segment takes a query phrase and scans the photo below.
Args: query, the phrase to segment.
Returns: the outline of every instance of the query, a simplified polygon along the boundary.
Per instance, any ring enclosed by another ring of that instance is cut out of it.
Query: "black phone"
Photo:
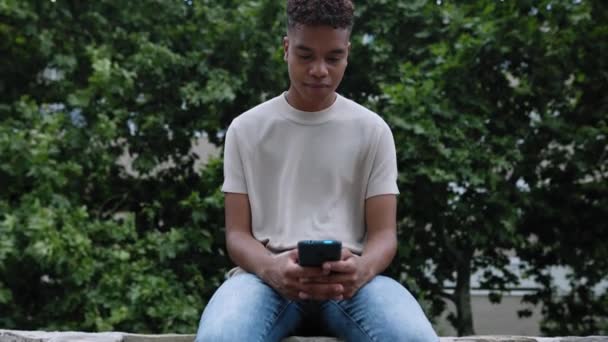
[[[304,240],[298,242],[298,257],[300,266],[307,267],[320,267],[325,261],[336,261],[340,260],[341,256],[342,245],[341,241],[333,240]]]

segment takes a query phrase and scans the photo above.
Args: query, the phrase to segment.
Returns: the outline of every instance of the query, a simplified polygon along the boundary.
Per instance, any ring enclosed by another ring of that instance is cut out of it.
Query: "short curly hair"
[[[309,25],[311,26],[326,25],[336,28],[346,29],[350,31],[352,30],[354,14],[354,6],[351,0],[287,0],[287,27],[289,31],[299,25]]]

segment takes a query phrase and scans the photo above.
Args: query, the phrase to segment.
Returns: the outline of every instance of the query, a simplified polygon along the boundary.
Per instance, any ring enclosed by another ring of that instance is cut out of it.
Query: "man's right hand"
[[[342,300],[344,288],[341,284],[323,283],[304,283],[301,279],[312,278],[327,275],[328,272],[319,267],[301,267],[298,263],[298,253],[296,248],[273,256],[274,261],[260,276],[263,280],[287,299],[296,300],[316,300],[320,301],[333,299],[334,300]]]

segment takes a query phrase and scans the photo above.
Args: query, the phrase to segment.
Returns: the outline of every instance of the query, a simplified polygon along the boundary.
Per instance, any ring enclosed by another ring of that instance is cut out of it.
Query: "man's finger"
[[[347,248],[343,247],[341,253],[341,260],[345,260],[351,257],[354,254]]]
[[[344,290],[344,287],[340,284],[302,284],[300,287],[300,293],[299,295],[300,299],[326,300],[341,297]]]
[[[303,278],[310,278],[322,276],[326,274],[322,268],[316,267],[300,267],[300,269],[298,272],[298,277]]]
[[[308,283],[329,284],[351,284],[356,282],[354,274],[348,273],[350,274],[340,273],[336,273],[331,275],[309,278],[301,278],[300,281],[302,283]]]
[[[344,299],[344,295],[337,295],[332,297],[320,296],[315,297],[309,294],[302,292],[301,291],[298,295],[298,299],[302,300],[306,300],[311,299],[320,301],[331,300],[340,301]]]
[[[323,270],[319,267],[303,267],[296,263],[291,265],[286,272],[287,276],[292,278],[313,277],[323,275]]]
[[[289,256],[289,258],[297,262],[299,260],[298,256],[298,252],[297,249],[292,249],[286,252]]]
[[[356,272],[356,266],[354,262],[350,259],[347,259],[347,260],[331,262],[327,262],[323,265],[323,269],[326,271],[342,273],[352,273]]]

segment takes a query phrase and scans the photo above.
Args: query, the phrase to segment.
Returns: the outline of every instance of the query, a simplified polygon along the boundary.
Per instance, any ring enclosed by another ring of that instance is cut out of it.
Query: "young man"
[[[244,113],[234,120],[227,133],[225,147],[224,181],[227,249],[232,259],[238,266],[210,300],[201,318],[197,341],[278,341],[290,335],[310,334],[336,336],[348,341],[438,341],[437,337],[417,302],[404,287],[392,279],[379,275],[390,263],[396,251],[396,214],[397,174],[395,148],[390,128],[379,116],[335,92],[345,72],[350,50],[349,40],[353,17],[353,6],[350,0],[287,0],[288,31],[283,44],[291,84],[286,92]],[[324,263],[320,268],[299,267],[296,247],[299,240],[339,239],[344,246],[341,261]]]

